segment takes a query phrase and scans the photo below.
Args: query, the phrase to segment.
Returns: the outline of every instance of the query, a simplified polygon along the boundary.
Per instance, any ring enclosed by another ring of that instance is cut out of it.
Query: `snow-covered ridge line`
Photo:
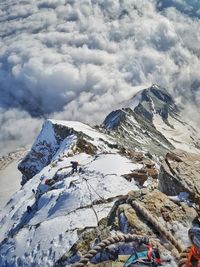
[[[78,248],[87,249],[79,244],[85,242],[84,235],[88,236],[92,239],[88,241],[88,248],[93,246],[97,239],[112,235],[112,231],[127,232],[138,231],[150,233],[155,237],[155,233],[151,231],[151,227],[140,220],[134,210],[130,211],[129,203],[121,203],[121,197],[132,196],[141,201],[145,198],[144,204],[157,213],[153,208],[164,203],[157,217],[165,225],[167,219],[171,218],[172,212],[171,207],[175,209],[175,216],[169,224],[173,229],[173,224],[177,220],[177,214],[181,213],[179,220],[182,228],[186,229],[194,218],[182,225],[184,210],[169,201],[168,197],[157,190],[160,165],[163,158],[168,151],[175,147],[171,144],[173,140],[164,134],[157,125],[167,128],[169,132],[177,130],[176,126],[181,123],[183,129],[190,126],[182,123],[180,116],[178,124],[176,118],[178,110],[173,100],[165,91],[154,87],[140,93],[142,98],[136,99],[138,104],[134,110],[128,108],[114,112],[110,119],[111,125],[123,113],[123,118],[119,120],[116,128],[112,126],[108,129],[103,125],[94,127],[75,121],[46,120],[39,134],[30,151],[19,165],[23,175],[23,186],[10,200],[2,211],[0,219],[0,241],[4,241],[0,244],[0,266],[4,267],[11,266],[19,266],[26,267],[33,263],[35,267],[51,267],[67,253],[65,265],[68,266],[77,261],[80,255]],[[115,207],[115,202],[120,203],[119,209]],[[75,162],[77,170],[72,167]],[[151,193],[153,198],[147,199]],[[190,212],[192,217],[196,211]],[[164,215],[160,218],[162,211]],[[187,133],[191,133],[189,128]]]
[[[113,142],[109,137],[101,133],[97,130],[87,125],[80,122],[70,121],[65,121],[51,120],[49,119],[44,122],[42,129],[32,147],[30,151],[22,161],[19,165],[19,169],[23,174],[23,183],[32,178],[36,174],[53,161],[55,161],[63,151],[68,150],[68,152],[73,154],[79,152],[76,150],[85,150],[91,153],[101,147],[106,146],[106,143],[112,144]]]

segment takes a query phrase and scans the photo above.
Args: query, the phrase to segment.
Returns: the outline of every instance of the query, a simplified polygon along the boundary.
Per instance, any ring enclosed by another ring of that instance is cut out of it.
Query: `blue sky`
[[[160,10],[171,7],[174,7],[181,12],[194,18],[200,18],[200,1],[198,0],[158,0],[158,9]]]

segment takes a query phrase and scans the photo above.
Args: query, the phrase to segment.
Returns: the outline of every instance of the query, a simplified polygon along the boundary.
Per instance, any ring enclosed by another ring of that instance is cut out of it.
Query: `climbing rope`
[[[106,247],[116,243],[123,242],[123,243],[132,242],[138,242],[146,244],[149,244],[149,240],[147,237],[130,234],[121,234],[112,237],[106,238],[108,239],[103,240],[86,254],[81,258],[79,262],[73,265],[75,267],[81,267],[86,266],[89,261],[98,253],[106,248]]]
[[[86,265],[96,254],[104,249],[108,246],[115,243],[122,242],[126,242],[137,241],[141,242],[148,244],[150,240],[146,237],[134,235],[132,234],[124,235],[120,234],[122,235],[117,235],[113,237],[110,237],[104,240],[96,246],[80,259],[79,263],[74,264],[74,267],[82,267]],[[142,216],[156,228],[158,232],[166,238],[178,251],[179,252],[183,251],[182,247],[177,240],[173,237],[171,233],[166,230],[158,221],[158,219],[154,218],[147,209],[142,206],[141,204],[127,196],[127,198],[124,198],[123,201],[130,204],[133,208],[134,209],[138,211]]]
[[[158,219],[153,217],[150,213],[149,211],[136,201],[131,201],[131,205],[134,209],[139,211],[145,219],[151,223],[161,235],[162,235],[179,251],[177,252],[181,252],[183,249],[181,245],[179,243],[173,236],[170,232],[165,229],[158,221]]]

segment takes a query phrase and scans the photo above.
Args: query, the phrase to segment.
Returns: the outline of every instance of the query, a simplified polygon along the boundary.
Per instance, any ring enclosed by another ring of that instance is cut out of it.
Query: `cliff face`
[[[7,266],[39,266],[68,266],[79,261],[81,256],[102,240],[120,233],[141,235],[158,241],[163,258],[166,253],[170,262],[167,266],[176,266],[176,247],[165,240],[156,227],[133,206],[131,201],[135,201],[144,208],[170,233],[176,237],[184,248],[188,243],[187,230],[197,220],[199,200],[198,190],[199,158],[200,153],[197,132],[181,118],[180,112],[181,108],[176,105],[167,91],[154,85],[150,88],[142,91],[127,103],[124,104],[124,108],[109,114],[101,126],[91,127],[82,123],[69,121],[57,121],[49,120],[45,122],[41,131],[31,149],[18,166],[23,175],[22,180],[23,187],[9,200],[0,216],[1,224],[0,241],[0,266]],[[93,263],[117,261],[119,254],[128,254],[132,253],[133,244],[124,243],[119,246],[115,244],[112,252],[112,247],[99,254],[93,259]],[[79,162],[78,171],[72,172],[71,161]],[[183,152],[179,150],[171,151],[181,147],[188,152]],[[139,249],[138,243],[134,245]]]

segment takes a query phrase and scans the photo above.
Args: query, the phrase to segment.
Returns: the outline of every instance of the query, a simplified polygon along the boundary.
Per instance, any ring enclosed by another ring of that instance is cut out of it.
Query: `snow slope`
[[[1,214],[1,220],[0,224],[1,228],[0,237],[1,244],[0,249],[0,266],[30,266],[31,263],[35,266],[52,266],[78,239],[77,231],[86,227],[95,227],[101,219],[107,216],[118,196],[126,195],[130,190],[139,190],[133,179],[130,183],[122,177],[122,174],[130,173],[134,169],[142,168],[143,164],[135,163],[128,159],[116,153],[116,149],[112,149],[101,140],[110,140],[107,136],[96,131],[88,126],[73,122],[58,122],[54,121],[53,123],[62,124],[68,127],[73,127],[74,131],[81,132],[88,136],[94,144],[99,148],[95,155],[91,155],[84,153],[74,153],[71,146],[72,140],[75,144],[79,138],[76,134],[70,135],[62,141],[60,147],[54,155],[51,162],[47,165],[37,174],[33,178],[26,182],[22,189],[15,194],[4,208]],[[70,161],[73,160],[80,161],[81,173],[71,174]],[[47,178],[55,182],[50,186],[44,184]],[[56,139],[52,134],[48,135],[50,144]],[[32,213],[27,213],[26,209],[28,205],[32,208]],[[38,144],[39,137],[34,145]],[[32,193],[33,188],[37,194]]]
[[[129,101],[124,104],[124,108],[111,112],[106,118],[103,123],[103,127],[110,131],[111,130],[115,130],[118,136],[122,135],[127,137],[123,138],[128,140],[140,149],[144,149],[159,154],[165,153],[170,150],[176,148],[182,149],[190,152],[199,153],[200,151],[200,136],[197,130],[195,130],[193,126],[186,122],[184,117],[182,116],[181,111],[183,107],[177,105],[170,94],[164,89],[154,84],[148,88],[140,91]]]
[[[169,115],[168,121],[171,126],[171,127],[163,122],[163,121],[159,114],[155,114],[153,119],[153,123],[157,130],[161,132],[173,145],[175,148],[184,150],[190,152],[195,153],[199,153],[200,151],[200,136],[196,130],[193,127],[188,124],[170,116]]]
[[[20,163],[19,168],[23,174],[23,186],[11,198],[0,213],[0,267],[14,266],[27,267],[52,266],[62,257],[64,253],[68,252],[80,238],[80,233],[88,229],[97,227],[103,219],[107,218],[114,205],[119,198],[125,196],[129,193],[140,190],[141,186],[134,179],[147,178],[145,185],[145,190],[156,185],[159,166],[161,156],[178,145],[182,148],[199,150],[197,144],[198,140],[195,136],[196,132],[187,124],[181,121],[178,116],[179,110],[173,100],[164,89],[160,90],[154,85],[150,89],[140,93],[136,96],[136,100],[132,99],[132,106],[134,110],[128,108],[111,113],[106,119],[108,124],[93,128],[80,122],[47,120],[32,147],[30,151]],[[76,174],[71,172],[71,161],[79,161],[79,170]],[[30,212],[26,211],[29,205]],[[145,168],[149,169],[145,174]]]

